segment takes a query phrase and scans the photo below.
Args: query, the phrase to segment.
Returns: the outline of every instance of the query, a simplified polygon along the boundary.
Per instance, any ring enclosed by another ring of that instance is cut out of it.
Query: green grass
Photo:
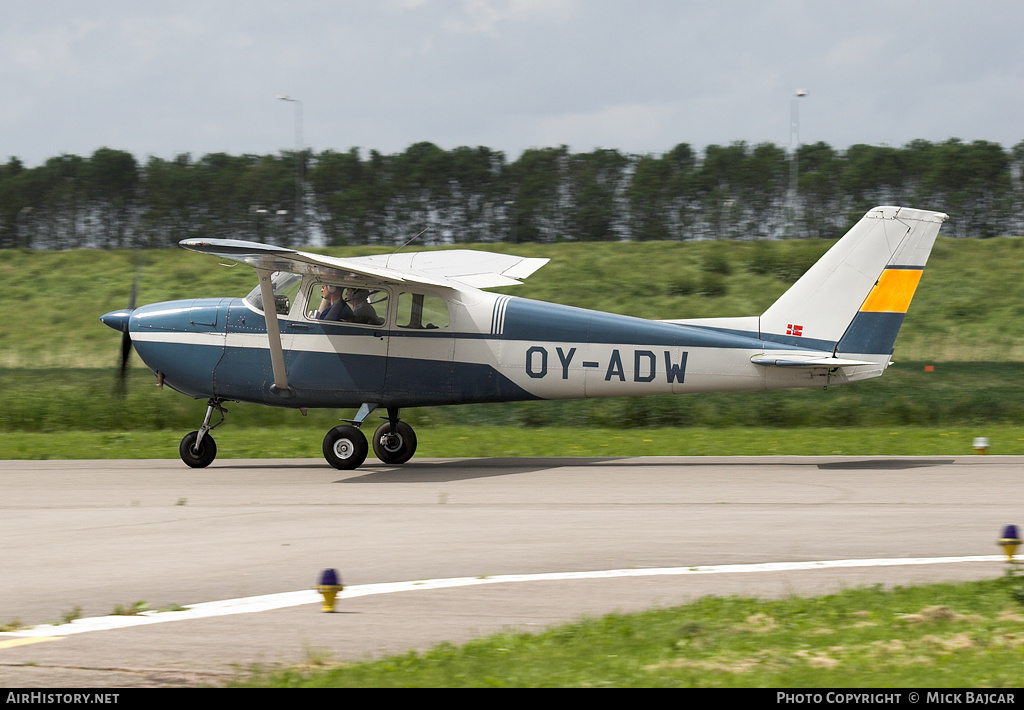
[[[1019,688],[1024,660],[1024,607],[1012,598],[1009,578],[977,582],[900,587],[887,591],[878,586],[852,589],[819,598],[790,597],[778,600],[712,596],[684,606],[629,615],[616,614],[584,619],[537,634],[503,633],[459,646],[443,644],[425,651],[321,669],[299,668],[251,674],[240,685],[287,687],[756,687],[779,688]]]
[[[527,429],[505,426],[469,425],[417,428],[419,444],[415,458],[536,457],[791,455],[895,455],[950,456],[973,455],[973,437],[986,436],[990,441],[989,455],[1024,455],[1024,426],[994,425],[979,428],[879,427],[773,429],[738,427],[712,428],[592,429],[557,427]],[[33,460],[178,458],[178,443],[186,431],[133,429],[126,431],[69,431],[61,433],[6,432],[0,442],[0,458]],[[237,458],[322,458],[321,443],[327,428],[286,426],[233,428],[226,424],[213,432],[218,448],[218,463]],[[376,463],[371,453],[368,464]]]
[[[845,428],[856,426],[893,427],[972,427],[1016,424],[1024,420],[1024,384],[1018,363],[955,362],[936,365],[934,372],[925,372],[923,363],[900,362],[881,378],[845,386],[780,391],[517,403],[404,409],[403,415],[418,431],[443,426],[486,425],[537,428],[550,427],[650,429],[660,427],[713,427],[795,428],[811,426]],[[205,401],[193,400],[167,389],[157,389],[149,371],[133,370],[124,397],[118,394],[114,369],[7,369],[0,370],[3,405],[0,409],[0,432],[120,431],[166,429],[182,432],[197,429],[205,413]],[[345,410],[312,410],[303,418],[297,411],[242,403],[229,403],[226,430],[241,427],[299,427],[324,432],[352,412]]]

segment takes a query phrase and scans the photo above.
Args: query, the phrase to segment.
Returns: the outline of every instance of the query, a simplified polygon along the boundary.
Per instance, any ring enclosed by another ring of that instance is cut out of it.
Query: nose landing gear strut
[[[203,424],[198,431],[194,431],[184,436],[179,445],[179,454],[183,462],[193,468],[205,468],[215,459],[217,452],[215,440],[208,433],[225,421],[224,414],[229,412],[222,407],[223,400],[212,398],[208,402],[207,410]],[[212,425],[210,424],[214,410],[219,413],[220,418],[218,422]]]

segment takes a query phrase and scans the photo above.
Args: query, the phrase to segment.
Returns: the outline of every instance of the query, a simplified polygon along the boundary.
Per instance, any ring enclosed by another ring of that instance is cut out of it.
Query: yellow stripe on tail
[[[913,297],[923,272],[922,268],[885,268],[861,307],[859,312],[875,312],[906,313]]]

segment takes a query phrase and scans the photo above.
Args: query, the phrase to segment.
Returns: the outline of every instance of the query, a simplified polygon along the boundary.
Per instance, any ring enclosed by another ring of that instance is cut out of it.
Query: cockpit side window
[[[399,295],[398,306],[397,326],[401,328],[424,329],[438,329],[447,328],[450,324],[448,305],[444,299],[438,297],[415,293],[404,292]]]
[[[306,315],[308,319],[329,322],[336,322],[357,325],[383,326],[387,315],[388,291],[369,288],[359,285],[346,284],[342,282],[315,282],[311,287],[307,302],[308,306]]]

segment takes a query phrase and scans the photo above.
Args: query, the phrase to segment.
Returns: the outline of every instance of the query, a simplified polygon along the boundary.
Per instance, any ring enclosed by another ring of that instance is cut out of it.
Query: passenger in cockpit
[[[349,301],[351,305],[352,315],[351,321],[355,323],[362,323],[374,325],[383,325],[384,319],[379,317],[373,307],[368,301],[370,293],[367,289],[351,289],[349,293]]]

